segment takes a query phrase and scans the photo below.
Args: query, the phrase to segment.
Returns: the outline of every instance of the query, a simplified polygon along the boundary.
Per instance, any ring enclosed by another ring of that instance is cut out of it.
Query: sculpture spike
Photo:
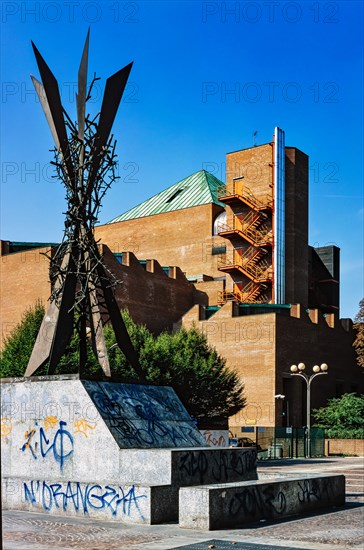
[[[66,170],[69,178],[73,185],[75,184],[75,176],[69,149],[69,145],[63,113],[63,109],[57,80],[41,55],[34,43],[32,41],[32,45],[41,77],[44,89],[52,117],[54,127],[58,137],[60,150],[63,156]]]
[[[87,184],[87,190],[91,189],[93,185],[97,175],[99,167],[102,161],[102,149],[106,144],[109,137],[114,120],[132,67],[132,62],[107,79],[103,99],[98,126],[98,131],[95,140],[95,150],[93,154],[93,158]]]
[[[107,79],[101,109],[99,123],[99,138],[103,145],[106,143],[110,134],[118,108],[128,80],[133,65],[133,61],[126,66],[111,76]]]
[[[82,55],[78,73],[78,92],[76,95],[77,108],[78,122],[78,136],[82,142],[84,138],[85,114],[86,94],[87,83],[88,65],[89,38],[90,36],[90,29],[89,27],[87,34]]]
[[[57,149],[60,153],[60,145],[58,137],[52,116],[44,88],[41,82],[37,80],[34,76],[30,75],[36,92],[42,107],[52,134]]]
[[[37,339],[32,351],[24,376],[30,376],[43,365],[47,362],[50,356],[56,330],[58,323],[60,309],[56,302],[57,301],[52,301],[47,310],[38,333]],[[56,277],[54,283],[54,288],[55,292],[61,291],[63,284],[61,273],[69,269],[70,254],[68,251],[63,257],[61,265],[61,270]]]

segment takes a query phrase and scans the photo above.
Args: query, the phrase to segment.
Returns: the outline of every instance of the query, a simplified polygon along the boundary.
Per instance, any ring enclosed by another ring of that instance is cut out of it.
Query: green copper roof
[[[217,200],[217,188],[223,185],[223,182],[210,173],[204,170],[201,170],[173,185],[149,199],[110,221],[107,223],[112,223],[154,215],[206,204],[214,203],[223,207],[225,205]]]

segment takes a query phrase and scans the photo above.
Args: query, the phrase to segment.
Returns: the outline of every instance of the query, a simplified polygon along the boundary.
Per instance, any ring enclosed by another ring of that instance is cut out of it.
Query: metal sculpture
[[[95,75],[87,91],[89,36],[88,30],[78,73],[78,90],[76,95],[77,115],[77,124],[72,122],[62,105],[57,80],[32,41],[32,44],[42,82],[31,76],[33,83],[55,142],[55,168],[66,189],[67,208],[63,241],[50,259],[52,290],[49,307],[45,315],[25,373],[26,377],[30,376],[48,361],[48,373],[53,374],[76,328],[80,341],[79,368],[81,374],[87,360],[87,342],[90,337],[93,350],[105,375],[111,377],[111,370],[104,335],[103,325],[108,318],[111,322],[118,345],[141,380],[145,380],[144,375],[122,318],[114,295],[115,287],[119,282],[107,268],[94,238],[93,230],[101,204],[101,200],[110,186],[117,178],[115,171],[116,166],[115,141],[110,132],[132,67],[132,62],[107,79],[100,113],[93,120],[86,112],[86,105],[97,77]]]

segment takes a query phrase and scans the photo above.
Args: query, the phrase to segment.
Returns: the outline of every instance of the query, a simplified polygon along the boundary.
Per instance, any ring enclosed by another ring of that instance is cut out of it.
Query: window
[[[166,203],[170,203],[185,190],[183,189],[179,189],[173,193],[166,201]]]
[[[226,254],[226,246],[224,245],[220,245],[222,246],[213,246],[211,251],[212,255]]]

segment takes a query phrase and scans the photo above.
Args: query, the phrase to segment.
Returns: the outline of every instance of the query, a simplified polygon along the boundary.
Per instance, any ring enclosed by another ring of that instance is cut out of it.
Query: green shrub
[[[333,398],[329,400],[327,406],[314,410],[313,415],[316,420],[315,427],[319,427],[324,428],[326,437],[344,439],[360,439],[364,438],[364,395],[358,395],[353,393],[343,395],[339,398]]]

